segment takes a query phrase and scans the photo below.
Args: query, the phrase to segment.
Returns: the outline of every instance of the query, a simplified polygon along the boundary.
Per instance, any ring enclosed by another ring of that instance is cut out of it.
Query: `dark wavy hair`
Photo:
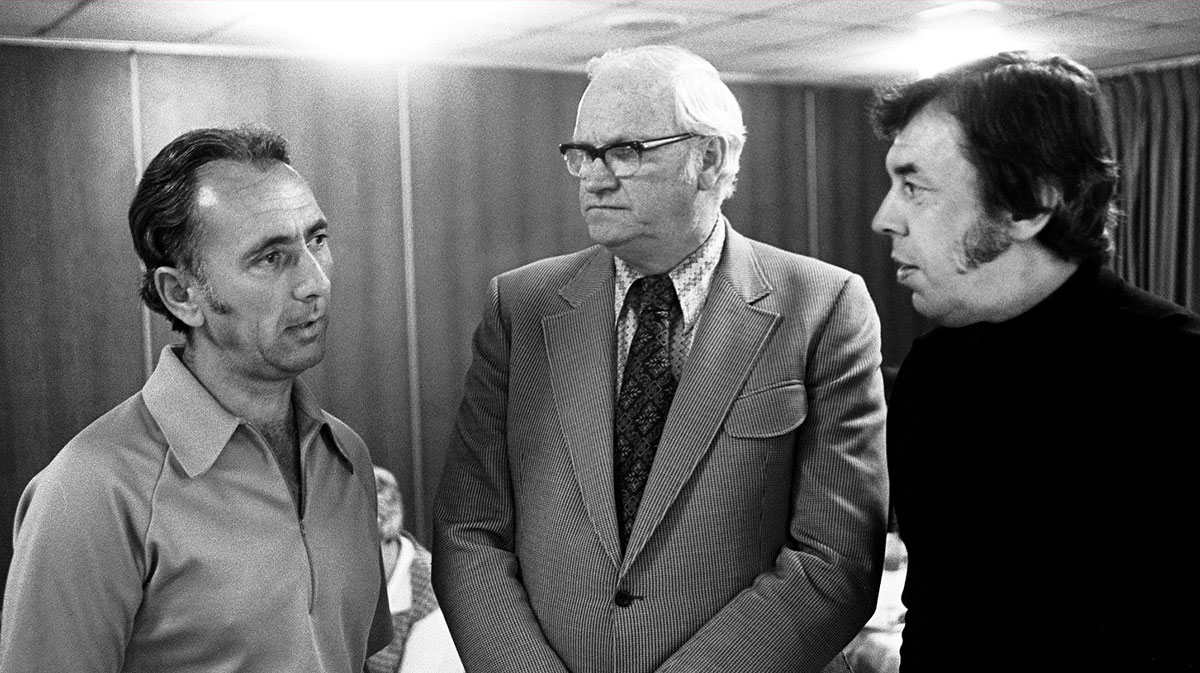
[[[148,308],[168,318],[174,330],[187,334],[189,328],[166,308],[155,286],[154,274],[158,268],[166,266],[180,268],[198,274],[197,251],[202,231],[194,210],[197,170],[212,161],[231,160],[265,168],[275,162],[290,164],[286,139],[264,126],[247,125],[230,128],[206,128],[189,131],[174,139],[157,154],[144,171],[129,209],[128,218],[135,249],[145,268],[140,284],[140,296]]]
[[[1003,52],[930,77],[878,91],[870,111],[875,130],[882,138],[893,139],[927,104],[939,103],[961,124],[966,140],[965,156],[980,174],[981,203],[989,216],[996,217],[1008,212],[1017,220],[1048,212],[1052,215],[1037,239],[1060,258],[1085,264],[1104,264],[1113,252],[1112,231],[1118,219],[1114,200],[1118,169],[1110,147],[1108,110],[1093,72],[1065,56],[1034,57],[1025,52]],[[1043,204],[1043,188],[1054,187],[1062,198],[1054,204]]]

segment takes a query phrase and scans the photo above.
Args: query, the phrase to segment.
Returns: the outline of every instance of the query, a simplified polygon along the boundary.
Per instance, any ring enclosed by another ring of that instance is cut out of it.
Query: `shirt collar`
[[[161,352],[158,364],[143,388],[142,396],[147,408],[160,428],[171,451],[190,477],[196,477],[210,469],[244,420],[232,414],[224,408],[180,360],[181,346],[167,345]],[[295,411],[300,415],[299,422],[302,446],[321,428],[330,426],[328,420],[311,392],[298,378],[293,384],[292,401]],[[326,432],[327,443],[350,463],[349,457],[335,439],[332,432]]]
[[[684,332],[690,330],[700,315],[714,273],[721,256],[726,236],[726,218],[719,216],[706,240],[693,252],[668,272],[676,291],[681,306]],[[614,255],[615,271],[615,315],[618,322],[625,298],[634,282],[645,275],[635,271],[623,260]]]
[[[354,463],[350,456],[337,440],[333,427],[328,415],[321,407],[316,397],[302,380],[298,378],[293,382],[292,395],[293,406],[298,416],[298,423],[301,446],[307,446],[317,432],[324,431],[327,444],[342,457],[350,471],[354,472]]]

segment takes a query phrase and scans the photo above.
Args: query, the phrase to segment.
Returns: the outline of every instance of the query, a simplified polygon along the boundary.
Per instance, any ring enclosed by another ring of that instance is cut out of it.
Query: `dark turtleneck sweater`
[[[899,529],[910,554],[904,601],[908,609],[903,637],[902,671],[1191,671],[1200,564],[1190,551],[1195,544],[1200,445],[1200,316],[1131,287],[1108,270],[1083,266],[1039,305],[1009,321],[935,330],[917,340],[901,368],[889,403],[888,450],[893,498]]]

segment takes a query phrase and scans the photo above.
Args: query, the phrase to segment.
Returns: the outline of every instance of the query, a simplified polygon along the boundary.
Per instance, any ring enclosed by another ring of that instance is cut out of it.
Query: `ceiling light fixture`
[[[917,39],[910,51],[911,56],[920,77],[927,77],[965,62],[1004,51],[1027,49],[1028,45],[998,29],[984,29],[958,32],[920,30]]]
[[[687,21],[682,16],[675,14],[655,12],[626,12],[613,15],[605,19],[604,24],[611,30],[641,33],[659,33],[677,29],[683,26]]]
[[[345,0],[338,2],[270,0],[246,3],[255,10],[250,19],[287,43],[299,45],[314,53],[332,57],[376,59],[398,59],[419,58],[437,50],[453,33],[466,15],[476,22],[486,21],[487,17],[503,15],[505,3],[479,0],[461,0],[454,2],[437,2],[433,0],[408,0],[404,2],[386,2],[375,0]]]
[[[922,11],[916,15],[923,20],[931,20],[971,12],[997,12],[1001,9],[999,3],[980,0],[969,0],[960,2],[956,2]]]

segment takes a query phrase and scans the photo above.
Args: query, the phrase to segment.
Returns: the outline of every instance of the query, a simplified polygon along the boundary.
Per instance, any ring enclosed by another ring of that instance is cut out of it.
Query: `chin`
[[[281,370],[289,373],[294,376],[302,373],[318,365],[323,361],[326,351],[324,344],[315,345],[295,351],[279,359],[277,366]]]
[[[931,306],[917,302],[917,296],[914,294],[913,305],[917,312],[931,322],[939,326],[951,328],[963,327],[980,321],[977,317],[960,307],[956,310],[950,307],[938,306]]]
[[[632,237],[634,233],[634,225],[624,218],[605,211],[590,211],[585,220],[587,224],[590,237],[597,243],[626,240]]]
[[[319,365],[325,357],[326,351],[323,345],[322,345],[318,352],[316,352],[301,359],[298,364],[302,371],[305,371]]]
[[[931,304],[920,295],[914,292],[912,296],[912,306],[922,317],[939,325],[948,325],[945,321],[946,317],[942,308]]]

